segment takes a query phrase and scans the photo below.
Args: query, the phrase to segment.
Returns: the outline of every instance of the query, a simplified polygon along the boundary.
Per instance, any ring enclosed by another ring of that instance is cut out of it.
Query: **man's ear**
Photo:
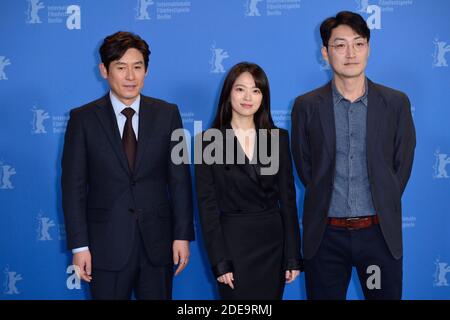
[[[99,66],[100,73],[103,78],[106,79],[108,78],[108,71],[103,63],[100,63]]]
[[[322,56],[325,61],[329,63],[329,60],[327,48],[324,46],[322,46],[321,50]]]

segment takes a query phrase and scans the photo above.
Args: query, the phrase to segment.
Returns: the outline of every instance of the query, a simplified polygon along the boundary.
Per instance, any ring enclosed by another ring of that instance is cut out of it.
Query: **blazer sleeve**
[[[213,274],[218,277],[226,273],[234,271],[233,264],[224,238],[220,220],[220,211],[216,197],[212,165],[209,165],[202,162],[195,165],[195,171],[197,195],[200,220],[202,229],[202,233],[212,270]],[[198,139],[202,139],[202,134],[198,134],[195,139],[198,144]]]
[[[292,162],[289,144],[289,139],[288,132],[284,130],[280,130],[280,135],[279,139],[280,143],[279,154],[280,162],[278,179],[280,198],[280,206],[284,230],[284,270],[303,270],[303,262],[301,254],[301,241],[299,225],[296,202],[296,194],[292,166]]]
[[[409,99],[406,95],[402,94],[401,108],[400,109],[397,122],[397,128],[394,146],[395,153],[394,154],[394,171],[399,183],[401,194],[404,192],[411,173],[416,142],[416,135],[411,113],[411,107]]]
[[[85,132],[83,127],[81,115],[72,109],[65,134],[64,145],[62,157],[62,174],[61,178],[62,194],[62,201],[67,239],[68,248],[71,249],[88,246],[89,244],[86,213],[87,191],[87,153],[85,141]]]
[[[307,116],[306,109],[300,98],[297,98],[294,104],[291,114],[291,125],[292,123],[291,133],[292,139],[291,144],[294,161],[299,178],[306,188],[312,179],[311,165],[311,150],[307,133]]]
[[[191,183],[190,168],[188,160],[188,154],[183,154],[183,163],[174,163],[172,160],[168,162],[168,185],[172,209],[173,223],[173,235],[175,240],[194,240],[195,236],[193,222],[192,189]],[[176,105],[172,114],[171,129],[170,133],[172,134],[176,129],[183,129],[180,113]],[[170,157],[173,149],[178,146],[179,143],[183,143],[185,147],[181,149],[187,151],[186,135],[184,136],[181,142],[178,140],[170,142]]]

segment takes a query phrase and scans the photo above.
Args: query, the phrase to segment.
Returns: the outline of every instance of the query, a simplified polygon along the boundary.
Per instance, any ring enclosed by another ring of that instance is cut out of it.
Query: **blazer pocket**
[[[110,211],[109,209],[101,208],[88,208],[87,211],[87,220],[89,221],[100,222],[104,222],[109,221],[110,217]]]

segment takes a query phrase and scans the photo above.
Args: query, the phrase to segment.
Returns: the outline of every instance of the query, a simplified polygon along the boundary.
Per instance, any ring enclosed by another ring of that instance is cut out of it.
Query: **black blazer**
[[[401,197],[411,173],[416,140],[409,99],[404,93],[368,81],[368,102],[366,147],[368,173],[375,210],[379,217],[382,233],[393,256],[397,259],[402,258],[402,228]],[[324,86],[296,98],[292,113],[292,150],[297,171],[305,189],[303,216],[304,257],[308,259],[313,257],[321,242],[326,225],[327,214],[330,204],[335,171],[335,158],[336,140],[331,81]]]
[[[284,232],[283,268],[287,270],[302,269],[301,242],[296,203],[296,199],[288,132],[283,129],[279,129],[279,171],[273,175],[261,175],[261,168],[269,165],[263,165],[259,158],[255,164],[250,164],[247,158],[245,164],[199,164],[195,165],[197,195],[204,240],[213,272],[216,276],[233,271],[233,264],[222,231],[220,220],[220,214],[259,213],[274,209],[279,209],[282,217]],[[243,152],[235,136],[235,157]],[[225,136],[225,130],[222,130],[224,140],[222,146],[226,147]],[[200,144],[201,135],[197,135],[196,144]],[[203,150],[211,143],[203,142]],[[226,152],[222,149],[224,162],[226,158]],[[260,139],[257,138],[255,143],[261,143]],[[273,151],[269,148],[269,154]]]
[[[109,94],[100,99],[71,111],[66,133],[62,161],[62,196],[68,244],[69,249],[88,246],[91,252],[93,267],[112,271],[119,270],[125,265],[133,247],[133,240],[136,233],[136,228],[140,228],[148,255],[153,265],[164,265],[172,262],[172,243],[174,239],[187,240],[194,240],[190,173],[188,165],[174,165],[170,157],[171,149],[177,142],[171,142],[172,130],[183,127],[177,106],[163,101],[141,95],[137,153],[134,173],[130,172]]]

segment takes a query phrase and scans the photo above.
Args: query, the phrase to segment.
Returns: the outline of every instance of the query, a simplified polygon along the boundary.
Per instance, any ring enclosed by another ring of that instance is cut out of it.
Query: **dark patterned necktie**
[[[128,107],[122,110],[121,113],[126,116],[126,120],[123,132],[122,139],[123,146],[127,157],[130,170],[133,171],[134,167],[136,153],[137,145],[137,140],[133,129],[132,122],[132,118],[135,112],[132,108]]]

